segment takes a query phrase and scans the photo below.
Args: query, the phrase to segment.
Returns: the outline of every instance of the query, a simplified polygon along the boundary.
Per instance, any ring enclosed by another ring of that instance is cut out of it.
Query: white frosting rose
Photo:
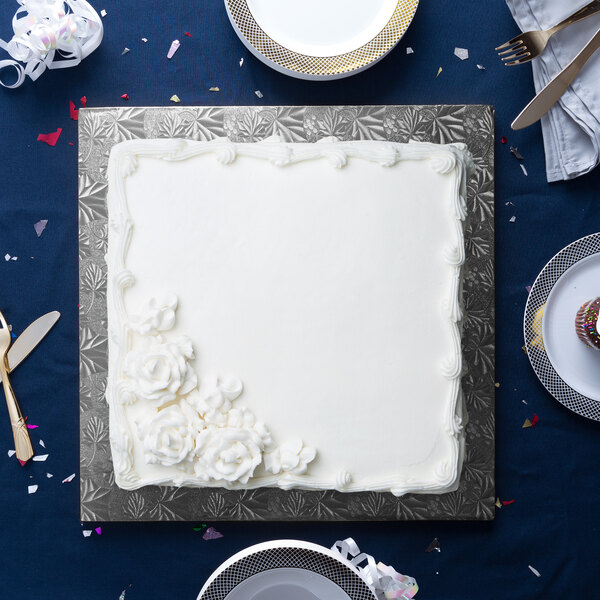
[[[228,417],[232,407],[232,402],[242,393],[243,385],[240,379],[236,377],[232,377],[221,380],[217,378],[206,382],[203,381],[199,392],[190,395],[188,400],[205,419],[208,422],[222,427],[227,425]],[[232,425],[238,427],[241,425]]]
[[[148,346],[144,349],[131,351],[126,355],[124,370],[125,375],[133,380],[132,389],[139,398],[149,401],[156,407],[160,407],[176,399],[177,394],[184,395],[190,392],[197,384],[197,378],[187,361],[194,357],[192,345],[188,338],[182,337],[172,342],[161,342],[159,338],[152,338]]]
[[[175,404],[158,411],[150,420],[137,424],[138,434],[143,444],[145,461],[149,464],[160,464],[166,466],[171,466],[193,460],[195,454],[196,440],[198,434],[203,428],[203,423],[194,409],[184,401],[180,404]]]
[[[173,294],[168,294],[163,297],[150,299],[145,311],[142,315],[137,328],[140,334],[145,335],[155,335],[162,331],[170,330],[174,325],[175,321],[175,311],[177,307],[178,301],[177,297]]]
[[[198,459],[195,465],[196,475],[205,481],[211,479],[216,481],[235,482],[246,484],[253,475],[256,468],[262,461],[262,454],[264,446],[263,440],[257,431],[248,428],[244,429],[238,428],[224,427],[204,429],[198,437],[197,446]]]
[[[294,474],[304,474],[307,470],[307,465],[316,458],[316,449],[304,446],[300,439],[294,439],[285,442],[271,452],[266,453],[264,459],[265,469],[274,474],[278,474],[284,472]]]

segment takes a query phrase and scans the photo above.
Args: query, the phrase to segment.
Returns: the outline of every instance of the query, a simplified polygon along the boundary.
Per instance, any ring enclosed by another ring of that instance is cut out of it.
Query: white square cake
[[[206,142],[170,139],[128,141],[114,146],[109,161],[109,220],[108,283],[109,367],[107,394],[110,413],[110,436],[116,483],[127,490],[147,485],[204,486],[238,489],[268,487],[409,493],[442,493],[457,488],[464,445],[461,385],[461,267],[464,261],[465,188],[471,161],[463,145],[399,144],[378,141],[342,142],[330,138],[314,144],[289,144],[273,139],[240,145],[223,139]]]

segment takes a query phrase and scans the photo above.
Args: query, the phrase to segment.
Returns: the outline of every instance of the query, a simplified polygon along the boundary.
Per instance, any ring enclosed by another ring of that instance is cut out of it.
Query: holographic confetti
[[[78,111],[75,106],[74,102],[70,101],[69,102],[70,118],[73,120],[77,121],[78,119]]]
[[[122,52],[122,56],[130,52],[130,49],[127,47],[125,47]]]
[[[170,99],[170,101],[176,103],[180,103],[181,101],[179,97],[178,96],[174,94]]]
[[[213,540],[225,537],[213,527],[208,527],[206,531],[202,536],[204,540]]]
[[[257,90],[254,92],[257,97],[259,98],[263,98],[263,95],[261,91],[259,90]]]
[[[33,457],[33,461],[40,462],[45,462],[47,459],[49,455],[47,454],[43,455],[36,455]]]
[[[172,58],[179,48],[181,43],[177,39],[172,42],[169,50],[167,56],[168,59],[172,59]]]
[[[11,260],[11,255],[7,253],[4,258],[5,258],[5,262],[6,260],[7,262]]]
[[[532,286],[528,285],[526,286],[525,287],[526,291],[529,293],[531,292]]]
[[[541,577],[541,574],[537,569],[530,565],[528,565],[528,567],[531,571],[536,577]]]
[[[36,141],[41,141],[51,146],[55,146],[62,132],[62,128],[58,128],[56,132],[45,134],[39,134]]]
[[[407,47],[406,50],[406,54],[413,54],[414,52],[413,48],[411,47]]]
[[[34,224],[34,229],[36,233],[38,238],[41,236],[47,225],[48,221],[47,219],[44,219],[39,221]]]
[[[469,58],[469,53],[468,49],[456,47],[454,51],[455,56],[456,56],[462,61],[463,61]]]
[[[63,485],[65,483],[69,483],[75,478],[76,474],[74,473],[64,479],[62,481]]]
[[[437,79],[441,73],[442,73],[443,69],[440,65],[440,67],[438,69],[436,76]]]
[[[123,93],[120,97],[124,100],[128,101],[129,100],[129,96],[126,92],[124,95]]]
[[[429,545],[426,550],[427,554],[433,551],[441,552],[441,546],[440,546],[438,538],[436,536]]]
[[[28,488],[28,494],[32,494],[36,493],[38,489],[38,485],[29,485]]]

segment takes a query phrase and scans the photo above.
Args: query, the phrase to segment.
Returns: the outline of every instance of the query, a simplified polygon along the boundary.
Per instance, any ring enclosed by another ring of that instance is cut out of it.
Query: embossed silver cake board
[[[224,520],[323,521],[356,520],[486,520],[494,518],[494,468],[495,450],[494,397],[495,326],[494,279],[494,114],[491,106],[461,105],[453,106],[231,107],[143,107],[79,109],[79,240],[80,276],[80,508],[82,521],[127,521]],[[161,487],[148,487],[133,491],[120,490],[115,484],[109,442],[108,408],[104,396],[108,367],[107,344],[106,267],[104,259],[107,244],[106,171],[111,147],[121,141],[140,138],[186,138],[203,141],[225,136],[236,142],[256,142],[274,134],[289,142],[313,142],[330,135],[343,140],[367,139],[406,142],[411,140],[437,143],[466,142],[478,168],[468,183],[468,212],[465,235],[467,257],[464,282],[465,312],[463,350],[466,372],[462,381],[468,415],[465,458],[458,490],[443,495],[413,494],[397,498],[390,493],[284,490],[269,488],[240,491]]]

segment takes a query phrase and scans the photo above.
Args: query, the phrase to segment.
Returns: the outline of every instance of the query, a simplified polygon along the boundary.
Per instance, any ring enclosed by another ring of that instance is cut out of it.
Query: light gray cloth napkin
[[[559,101],[541,120],[546,158],[547,178],[549,182],[575,178],[592,170],[600,161],[600,49],[589,61]],[[600,13],[568,27],[551,38],[547,47],[541,56],[532,61],[534,84],[538,92],[563,68],[568,64],[600,27]],[[590,2],[589,0],[506,0],[515,20],[522,31],[545,29],[551,27]],[[517,70],[526,67],[510,67]]]

